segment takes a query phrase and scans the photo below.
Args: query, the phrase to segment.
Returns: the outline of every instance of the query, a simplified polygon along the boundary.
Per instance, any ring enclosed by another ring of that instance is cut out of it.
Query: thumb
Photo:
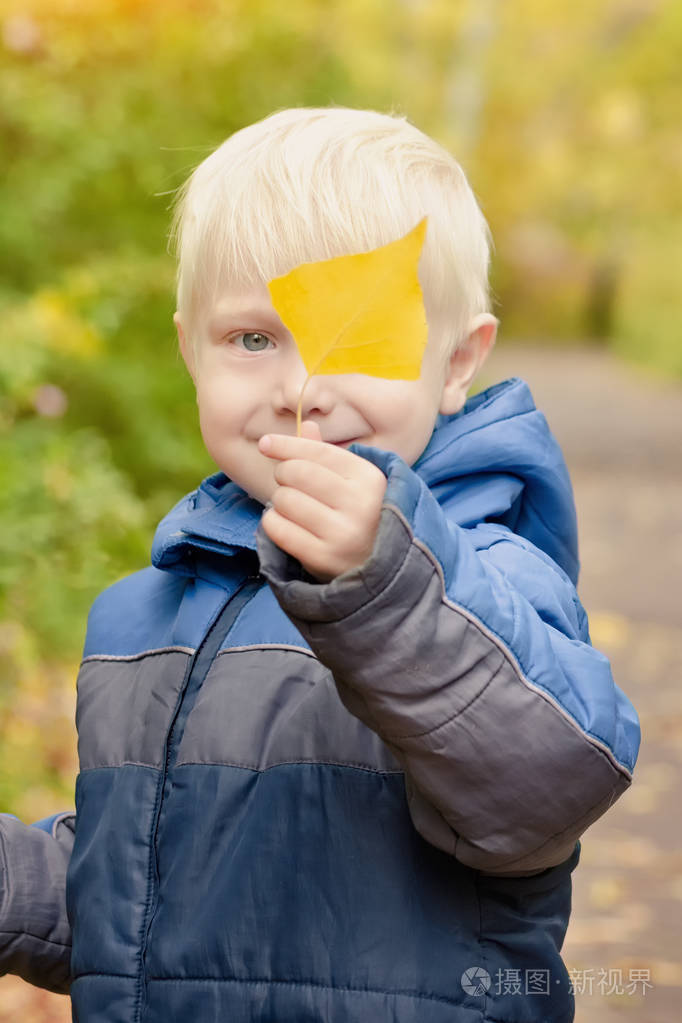
[[[319,425],[311,420],[303,420],[301,424],[301,435],[303,438],[320,441],[322,440]]]

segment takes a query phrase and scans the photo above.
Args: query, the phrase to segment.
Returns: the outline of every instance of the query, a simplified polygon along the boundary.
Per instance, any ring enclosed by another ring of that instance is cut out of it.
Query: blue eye
[[[256,332],[245,332],[236,336],[238,337],[236,338],[243,339],[245,350],[252,352],[263,351],[271,341],[263,334]],[[254,347],[250,347],[250,339],[257,339]]]

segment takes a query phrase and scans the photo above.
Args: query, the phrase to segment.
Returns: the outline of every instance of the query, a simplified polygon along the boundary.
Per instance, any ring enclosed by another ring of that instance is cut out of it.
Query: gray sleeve
[[[70,985],[71,933],[66,910],[66,873],[74,840],[75,814],[69,811],[54,818],[51,833],[25,824],[10,815],[0,815],[0,974],[16,974],[31,984],[59,993],[68,993]]]
[[[380,736],[405,769],[407,800],[415,827],[427,840],[469,866],[491,873],[533,874],[568,859],[579,837],[630,785],[626,728],[636,731],[632,708],[614,686],[607,660],[589,646],[549,625],[498,567],[479,556],[460,529],[447,534],[449,590],[442,565],[424,543],[416,539],[400,509],[385,503],[374,551],[364,565],[325,584],[312,585],[301,578],[297,562],[271,542],[261,527],[257,538],[261,567],[281,606],[334,677],[346,708]],[[528,556],[536,590],[553,589],[556,572]],[[582,721],[567,712],[563,706],[583,706]],[[464,594],[463,603],[450,594]]]

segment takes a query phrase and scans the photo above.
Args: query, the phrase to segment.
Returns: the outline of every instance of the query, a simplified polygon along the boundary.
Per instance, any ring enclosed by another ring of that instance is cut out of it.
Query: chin
[[[262,489],[258,487],[250,488],[244,488],[251,498],[265,507],[272,499],[276,485],[273,485],[272,488],[264,488]]]

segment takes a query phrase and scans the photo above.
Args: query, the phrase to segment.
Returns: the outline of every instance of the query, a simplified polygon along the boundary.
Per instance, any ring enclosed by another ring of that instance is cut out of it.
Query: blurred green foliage
[[[0,0],[0,149],[3,171],[0,199],[0,526],[0,806],[29,817],[48,812],[56,798],[69,805],[73,778],[73,681],[89,605],[98,591],[124,573],[146,564],[154,527],[162,514],[214,467],[200,444],[192,386],[178,357],[172,324],[174,269],[166,242],[172,195],[193,167],[232,131],[285,106],[339,104],[399,110],[451,148],[464,164],[497,239],[493,283],[505,336],[596,339],[674,375],[682,376],[678,274],[682,155],[678,116],[682,35],[682,6],[674,0],[557,0],[343,0],[136,0]]]

